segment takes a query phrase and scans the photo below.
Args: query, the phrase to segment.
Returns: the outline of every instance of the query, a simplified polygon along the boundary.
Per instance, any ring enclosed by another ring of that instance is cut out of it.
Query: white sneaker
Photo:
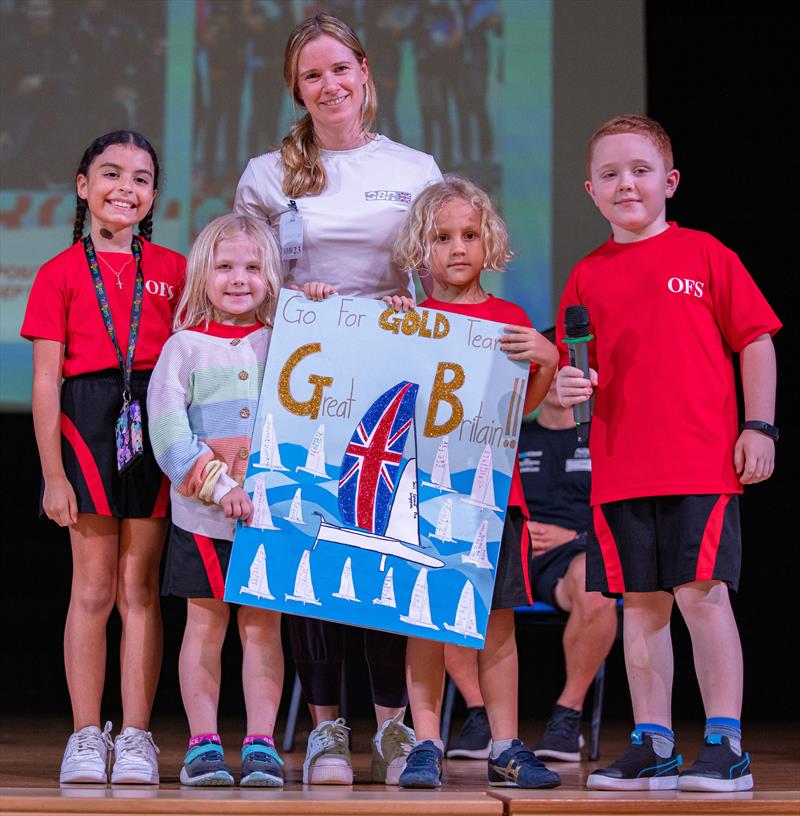
[[[407,756],[416,743],[415,732],[403,723],[404,711],[393,718],[385,721],[372,740],[372,781],[389,785],[398,785],[400,775],[405,768]]]
[[[108,779],[108,767],[109,753],[113,746],[110,736],[112,723],[107,721],[102,732],[97,726],[87,726],[72,734],[69,738],[61,764],[60,783],[86,783],[105,784]]]
[[[114,740],[114,751],[115,757],[111,777],[111,784],[159,784],[159,773],[157,755],[159,751],[153,740],[151,732],[129,726]]]
[[[306,758],[303,765],[303,784],[330,784],[353,785],[353,775],[349,746],[349,730],[343,718],[339,718],[334,721],[323,721],[309,734]]]

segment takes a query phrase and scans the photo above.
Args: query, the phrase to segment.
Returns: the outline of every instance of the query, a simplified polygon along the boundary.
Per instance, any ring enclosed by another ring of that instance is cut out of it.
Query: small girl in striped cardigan
[[[249,524],[254,508],[243,486],[271,331],[272,317],[280,287],[280,252],[268,226],[249,216],[229,215],[215,219],[200,233],[189,255],[185,289],[176,311],[175,334],[166,342],[147,391],[151,442],[157,461],[170,480],[172,516],[163,593],[187,598],[187,619],[179,660],[180,687],[191,735],[179,781],[185,785],[233,785],[233,775],[225,761],[217,726],[222,650],[231,608],[223,600],[224,582],[237,520]],[[243,744],[241,786],[283,786],[282,762],[271,739],[284,679],[279,613],[241,605],[237,614],[243,653],[242,675],[248,730]]]

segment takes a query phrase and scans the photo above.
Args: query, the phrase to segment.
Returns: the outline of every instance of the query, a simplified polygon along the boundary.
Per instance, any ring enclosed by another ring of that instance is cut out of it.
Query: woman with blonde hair
[[[320,299],[333,294],[385,298],[401,308],[413,303],[413,278],[391,261],[392,245],[410,204],[427,185],[442,178],[433,157],[394,142],[372,130],[376,114],[376,94],[366,54],[356,34],[345,22],[325,13],[302,21],[289,36],[284,57],[284,77],[294,102],[307,110],[284,139],[281,148],[250,160],[237,189],[234,211],[263,218],[280,234],[285,284],[302,288],[308,297]],[[287,617],[295,662],[315,726],[310,735],[303,773],[304,784],[352,784],[348,728],[338,714],[344,627],[326,621]],[[404,679],[405,637],[368,630],[364,636],[378,730],[373,740],[373,780],[396,785],[414,738],[413,732],[402,724],[407,698]]]

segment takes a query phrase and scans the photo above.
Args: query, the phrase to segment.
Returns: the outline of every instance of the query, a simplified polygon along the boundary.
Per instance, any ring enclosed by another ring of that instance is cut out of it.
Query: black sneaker
[[[545,730],[534,751],[536,757],[571,762],[580,761],[581,757],[580,749],[584,746],[584,740],[580,732],[582,712],[556,704],[547,723]]]
[[[631,735],[632,743],[624,755],[615,761],[611,766],[593,771],[587,779],[586,788],[601,790],[669,790],[678,788],[678,769],[682,762],[682,756],[673,752],[672,757],[664,758],[658,756],[652,747],[652,738],[635,729]]]
[[[747,752],[737,753],[731,748],[729,738],[714,734],[708,735],[698,758],[694,764],[679,774],[678,788],[683,791],[733,792],[750,790],[753,786],[753,780],[750,770],[750,758]]]
[[[457,738],[449,744],[446,753],[448,759],[464,758],[469,759],[488,759],[491,751],[491,733],[485,707],[481,706],[468,709],[467,717]]]

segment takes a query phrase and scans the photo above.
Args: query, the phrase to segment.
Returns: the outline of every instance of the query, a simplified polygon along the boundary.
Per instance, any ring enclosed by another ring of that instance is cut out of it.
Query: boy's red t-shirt
[[[567,346],[563,343],[565,308],[571,305],[586,305],[595,339],[590,346],[590,361],[599,378],[590,433],[590,446],[593,468],[591,504],[655,495],[726,494],[743,492],[733,466],[733,453],[739,430],[732,356],[764,333],[773,335],[782,325],[735,253],[708,234],[670,224],[667,230],[652,238],[623,245],[610,240],[575,265],[562,295],[556,327],[561,367],[568,364]]]
[[[460,314],[470,317],[501,323],[505,325],[519,325],[533,328],[532,323],[522,308],[515,304],[489,295],[487,300],[479,304],[459,304],[440,301],[433,298],[429,298],[420,303],[419,307]],[[527,520],[529,515],[524,495],[519,467],[518,457],[516,458],[512,478],[508,501],[508,505],[519,507]],[[531,363],[531,375],[536,368],[536,364]]]
[[[117,356],[104,324],[82,242],[77,242],[43,265],[37,274],[31,289],[20,334],[28,340],[40,339],[55,340],[66,345],[62,372],[64,377],[119,367]],[[137,370],[149,370],[154,367],[163,346],[171,332],[172,317],[183,287],[186,263],[184,256],[142,239],[142,270],[145,283],[139,332],[133,366]],[[130,329],[130,320],[136,271],[135,259],[125,253],[98,253],[117,271],[130,259],[120,276],[123,286],[119,289],[116,277],[104,262],[98,264],[111,311],[117,342],[125,359]]]

